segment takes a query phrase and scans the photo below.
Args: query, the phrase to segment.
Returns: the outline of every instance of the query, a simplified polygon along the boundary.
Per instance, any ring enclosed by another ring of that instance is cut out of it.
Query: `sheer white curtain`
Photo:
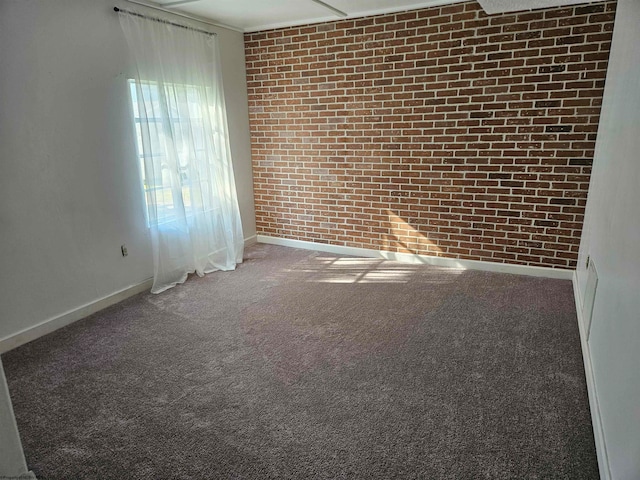
[[[215,270],[232,270],[243,258],[243,237],[231,159],[217,40],[216,36],[120,11],[119,18],[128,44],[136,63],[136,76],[129,84],[138,139],[141,170],[144,186],[154,259],[154,282],[151,292],[158,293],[186,280],[188,273],[196,273],[201,276]]]

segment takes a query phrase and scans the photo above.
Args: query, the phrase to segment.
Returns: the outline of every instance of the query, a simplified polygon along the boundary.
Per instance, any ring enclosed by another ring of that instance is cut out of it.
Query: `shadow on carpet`
[[[415,479],[596,479],[598,473],[571,282],[334,255],[266,245],[248,248],[245,262],[234,272],[217,272],[157,295],[141,294],[3,355],[3,361],[29,466],[40,479]]]

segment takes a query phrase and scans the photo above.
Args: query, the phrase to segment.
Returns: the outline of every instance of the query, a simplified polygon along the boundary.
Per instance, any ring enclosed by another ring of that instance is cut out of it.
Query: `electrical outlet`
[[[128,255],[128,251],[126,245],[122,244],[124,245],[121,245],[121,253],[123,257],[129,256]]]

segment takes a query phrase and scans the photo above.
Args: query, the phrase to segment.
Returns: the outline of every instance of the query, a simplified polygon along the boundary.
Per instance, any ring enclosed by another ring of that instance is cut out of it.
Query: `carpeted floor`
[[[474,271],[455,270],[333,255],[261,244],[247,249],[245,262],[234,272],[218,272],[155,296],[144,293],[2,356],[28,463],[39,479],[267,479],[593,479],[598,474],[571,282]]]

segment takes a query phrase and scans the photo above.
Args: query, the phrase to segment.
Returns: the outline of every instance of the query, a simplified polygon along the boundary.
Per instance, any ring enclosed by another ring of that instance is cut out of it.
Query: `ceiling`
[[[137,3],[159,6],[167,10],[202,18],[242,32],[251,32],[283,27],[329,21],[416,9],[439,5],[459,3],[467,0],[157,0],[153,2],[128,0]],[[488,14],[492,14],[581,3],[586,0],[477,0]]]

